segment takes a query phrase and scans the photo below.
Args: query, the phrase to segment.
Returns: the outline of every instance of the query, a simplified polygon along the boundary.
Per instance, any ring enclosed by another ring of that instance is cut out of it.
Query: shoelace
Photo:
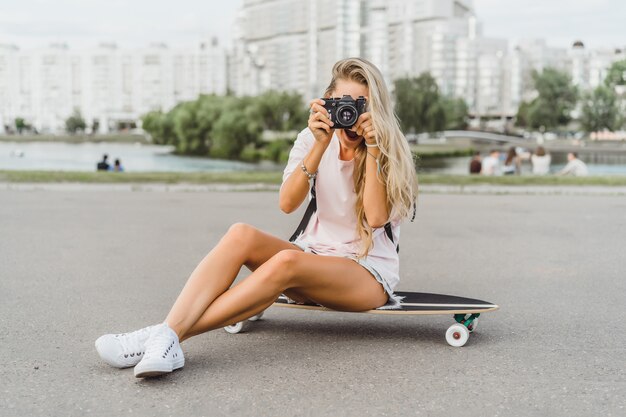
[[[150,334],[152,327],[148,327],[129,333],[125,333],[116,335],[116,337],[120,343],[125,358],[137,356],[142,356],[144,349],[144,345]]]
[[[144,356],[154,356],[152,355],[161,356],[164,360],[168,352],[173,348],[175,342],[165,329],[157,331],[152,333],[149,339],[146,343],[146,350]]]

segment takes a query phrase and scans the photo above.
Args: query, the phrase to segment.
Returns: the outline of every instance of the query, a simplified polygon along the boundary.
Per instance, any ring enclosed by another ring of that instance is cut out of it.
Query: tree
[[[155,144],[166,145],[168,144],[176,146],[177,140],[176,136],[174,133],[173,114],[174,110],[164,114],[161,110],[157,111],[153,111],[146,114],[142,117],[142,127],[144,131],[148,133]]]
[[[226,108],[214,125],[211,136],[213,141],[213,147],[211,151],[211,155],[216,157],[232,159],[240,158],[239,157],[248,144],[256,144],[260,139],[263,130],[261,124],[256,121],[252,114],[254,111],[251,98],[231,98],[227,104]]]
[[[609,69],[604,84],[617,94],[617,105],[619,114],[616,123],[616,130],[621,129],[626,127],[626,59],[613,63]]]
[[[198,117],[198,110],[200,106],[199,101],[182,102],[173,113],[174,131],[178,140],[176,145],[176,150],[180,153],[194,155],[207,155],[210,148],[208,141],[208,132],[202,124],[203,118]]]
[[[587,132],[595,132],[607,129],[611,131],[620,129],[620,111],[616,94],[611,87],[603,86],[598,86],[593,92],[585,94],[583,99],[582,112],[580,122],[583,128]]]
[[[445,116],[445,129],[450,130],[461,130],[467,128],[468,113],[469,115],[468,107],[465,101],[461,98],[443,97],[441,100]]]
[[[264,130],[279,131],[285,131],[299,129],[306,125],[308,117],[307,109],[303,102],[300,94],[296,93],[269,91],[255,98],[252,104],[253,108],[251,112],[250,116],[259,120]]]
[[[440,97],[439,89],[435,79],[428,73],[423,73],[419,77],[410,79],[406,78],[396,80],[394,84],[396,100],[396,114],[400,120],[401,126],[404,132],[413,132],[417,133],[424,132],[440,131],[444,129],[446,122],[445,111],[441,102]]]
[[[535,88],[539,95],[530,103],[527,114],[529,127],[551,129],[568,123],[571,119],[571,112],[575,108],[578,96],[577,88],[572,84],[571,79],[566,73],[557,70],[553,68],[546,68],[540,73],[534,71],[532,75]]]
[[[605,85],[609,87],[614,87],[618,85],[626,85],[626,58],[625,60],[617,61],[612,64],[607,73],[605,80]]]
[[[71,134],[75,134],[79,131],[84,131],[86,128],[86,123],[79,110],[75,109],[72,115],[66,119],[65,124],[67,132]]]
[[[304,127],[309,116],[299,94],[270,92],[258,97],[246,97],[203,95],[192,101],[180,103],[166,114],[160,111],[149,112],[142,117],[142,126],[156,144],[169,144],[174,146],[177,153],[204,156],[209,155],[222,158],[241,158],[245,147],[254,154],[263,129],[283,131]]]
[[[26,122],[24,118],[18,117],[16,117],[14,122],[15,126],[16,129],[19,134],[22,134],[24,130],[27,130],[31,127]]]
[[[95,135],[99,130],[100,123],[98,119],[94,119],[92,123],[92,125],[91,129],[92,135]]]
[[[529,119],[530,103],[525,101],[524,101],[519,105],[515,123],[518,127],[529,127],[530,123],[529,124]]]

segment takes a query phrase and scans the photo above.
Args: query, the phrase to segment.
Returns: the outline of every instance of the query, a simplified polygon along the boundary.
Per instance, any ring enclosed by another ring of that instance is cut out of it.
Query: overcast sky
[[[474,0],[476,14],[483,24],[483,31],[486,36],[503,37],[513,41],[523,38],[546,38],[550,45],[568,47],[576,40],[580,39],[588,46],[593,48],[626,46],[626,1],[620,0]]]
[[[0,0],[0,43],[13,43],[25,49],[47,45],[52,42],[66,42],[73,48],[89,47],[102,42],[117,42],[121,48],[139,47],[155,42],[165,42],[172,46],[195,45],[197,41],[214,36],[227,42],[234,17],[241,0],[33,0]],[[623,22],[626,15],[626,0],[474,0],[476,14],[482,22],[485,35],[506,38],[513,42],[521,38],[547,38],[549,45],[569,47],[575,39],[582,39],[588,47],[626,47],[626,26]]]

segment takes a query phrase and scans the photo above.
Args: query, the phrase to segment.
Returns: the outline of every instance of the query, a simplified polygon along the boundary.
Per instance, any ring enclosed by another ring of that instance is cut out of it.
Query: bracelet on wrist
[[[302,170],[308,178],[310,180],[315,179],[317,175],[318,171],[313,172],[315,173],[310,173],[306,168],[304,164],[304,159],[301,163],[301,168]]]
[[[371,156],[375,161],[376,162],[377,170],[377,174],[380,174],[380,161],[379,157],[377,157],[368,151],[367,150],[367,155]]]
[[[378,147],[378,144],[376,142],[372,143],[371,144],[366,141],[365,142],[366,147],[371,148]]]

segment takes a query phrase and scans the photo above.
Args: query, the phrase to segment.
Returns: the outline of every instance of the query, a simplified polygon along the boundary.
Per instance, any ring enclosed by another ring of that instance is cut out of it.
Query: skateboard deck
[[[404,297],[399,308],[391,309],[375,309],[351,314],[419,315],[435,315],[452,314],[456,322],[448,328],[445,335],[447,343],[455,347],[461,347],[468,341],[470,333],[476,330],[480,314],[496,310],[500,307],[495,304],[481,300],[450,295],[413,292],[394,292],[399,296]],[[300,304],[289,302],[287,297],[282,295],[274,302],[273,306],[307,310],[330,311],[337,311],[315,304]],[[245,321],[233,324],[224,328],[228,333],[236,334],[242,331],[252,322],[262,318],[263,312]]]
[[[425,315],[481,313],[492,311],[500,308],[495,304],[480,300],[449,295],[413,292],[395,292],[397,296],[404,297],[399,308],[393,309],[370,310],[358,313],[381,314],[421,314]],[[299,304],[289,303],[287,297],[281,295],[272,306],[285,307],[313,310],[330,311],[336,311],[316,304]]]

